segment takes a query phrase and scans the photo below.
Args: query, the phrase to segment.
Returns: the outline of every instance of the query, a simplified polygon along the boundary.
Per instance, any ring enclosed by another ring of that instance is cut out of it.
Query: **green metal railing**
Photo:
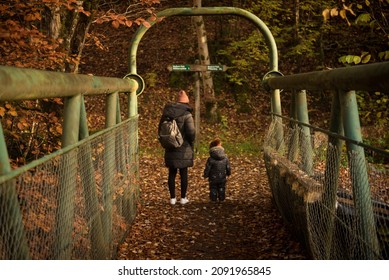
[[[115,247],[124,236],[125,228],[134,217],[138,188],[138,169],[137,94],[140,94],[144,86],[142,78],[133,74],[128,75],[123,79],[71,74],[0,66],[0,101],[12,101],[61,97],[65,97],[62,149],[13,171],[10,165],[2,127],[0,125],[0,259],[111,259],[115,253]],[[105,129],[90,136],[87,123],[87,116],[84,100],[84,95],[106,95]],[[129,93],[128,119],[121,122],[118,93]]]
[[[313,201],[304,201],[304,217],[298,219],[306,219],[308,231],[302,234],[306,236],[305,242],[312,251],[312,255],[316,258],[344,258],[345,251],[335,253],[336,249],[335,243],[340,241],[336,239],[336,225],[342,224],[348,233],[344,235],[357,239],[356,244],[349,244],[348,252],[358,249],[359,253],[349,253],[346,258],[379,259],[388,257],[388,243],[382,234],[388,230],[389,212],[389,201],[385,200],[387,186],[370,184],[374,181],[373,171],[369,171],[364,148],[372,149],[388,157],[387,151],[368,146],[363,143],[356,95],[356,91],[389,92],[389,62],[384,62],[367,65],[357,66],[285,76],[269,73],[264,77],[263,82],[264,87],[269,90],[279,89],[292,92],[292,103],[290,113],[290,118],[286,118],[277,113],[273,113],[275,126],[281,127],[282,119],[288,119],[291,123],[292,130],[284,134],[289,136],[279,135],[279,130],[271,131],[265,145],[265,156],[271,185],[276,197],[279,201],[278,205],[285,217],[289,216],[289,221],[297,218],[291,219],[287,211],[297,211],[297,209],[288,209],[288,203],[281,198],[280,188],[288,193],[290,189],[296,190],[300,184],[295,183],[297,179],[288,179],[286,184],[280,182],[285,179],[285,169],[282,177],[279,173],[281,167],[275,167],[273,151],[286,156],[283,168],[289,169],[300,162],[299,167],[309,179],[314,179],[311,183],[307,183],[304,195],[315,193],[319,197]],[[317,92],[332,91],[333,97],[331,117],[328,131],[313,127],[309,123],[307,99],[307,91]],[[314,163],[314,157],[317,152],[312,145],[313,141],[312,136],[314,130],[323,132],[328,135],[328,147],[321,147],[327,155],[325,169],[315,168]],[[342,146],[345,141],[348,160],[347,170],[351,184],[350,189],[342,189],[340,178]],[[339,192],[350,194],[347,206],[347,211],[352,212],[353,219],[352,226],[339,216],[340,207],[345,207],[339,203],[342,199],[338,197]],[[387,172],[378,175],[387,178]],[[317,180],[321,173],[324,173],[322,179]],[[388,180],[384,178],[383,185]],[[319,234],[317,228],[321,229]]]

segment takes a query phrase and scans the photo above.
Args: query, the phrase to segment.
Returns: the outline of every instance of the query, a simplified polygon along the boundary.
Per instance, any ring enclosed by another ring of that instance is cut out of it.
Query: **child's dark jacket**
[[[209,152],[211,156],[207,160],[206,165],[204,171],[203,177],[208,179],[211,184],[216,183],[223,183],[227,181],[227,176],[231,175],[231,169],[229,161],[223,147],[217,146],[211,148]]]

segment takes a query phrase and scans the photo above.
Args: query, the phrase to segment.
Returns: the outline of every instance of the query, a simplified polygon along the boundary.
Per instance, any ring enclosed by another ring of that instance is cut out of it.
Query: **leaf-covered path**
[[[127,238],[119,250],[118,259],[147,260],[156,260],[175,259],[179,260],[214,259],[226,260],[233,259],[274,259],[278,260],[289,259],[307,259],[300,246],[288,231],[272,202],[263,159],[243,158],[230,158],[233,173],[229,178],[227,185],[226,201],[222,203],[213,203],[208,200],[208,182],[201,177],[206,159],[196,159],[194,167],[189,169],[189,180],[188,197],[190,201],[187,205],[170,205],[167,184],[167,170],[163,165],[163,158],[143,156],[140,164],[141,188],[141,200],[137,216]],[[179,196],[179,188],[177,194]]]

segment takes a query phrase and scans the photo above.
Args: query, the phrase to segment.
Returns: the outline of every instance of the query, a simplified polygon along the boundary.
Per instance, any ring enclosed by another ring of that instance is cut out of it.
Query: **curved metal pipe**
[[[139,27],[137,31],[132,38],[131,45],[129,52],[130,63],[130,73],[137,73],[136,62],[137,49],[140,41],[145,33],[156,23],[163,18],[174,16],[189,16],[212,15],[234,15],[243,17],[253,22],[263,35],[270,52],[270,71],[278,71],[278,58],[277,47],[273,35],[263,21],[253,14],[243,9],[231,7],[201,7],[197,8],[171,8],[157,13],[157,18],[150,18],[146,21],[150,24],[150,28],[143,25]]]

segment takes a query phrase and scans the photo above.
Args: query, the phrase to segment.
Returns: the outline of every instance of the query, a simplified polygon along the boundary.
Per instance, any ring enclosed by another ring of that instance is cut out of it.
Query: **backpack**
[[[168,149],[176,148],[180,147],[183,143],[184,141],[182,136],[175,119],[165,119],[161,124],[160,128],[158,132],[158,139],[163,148]]]

